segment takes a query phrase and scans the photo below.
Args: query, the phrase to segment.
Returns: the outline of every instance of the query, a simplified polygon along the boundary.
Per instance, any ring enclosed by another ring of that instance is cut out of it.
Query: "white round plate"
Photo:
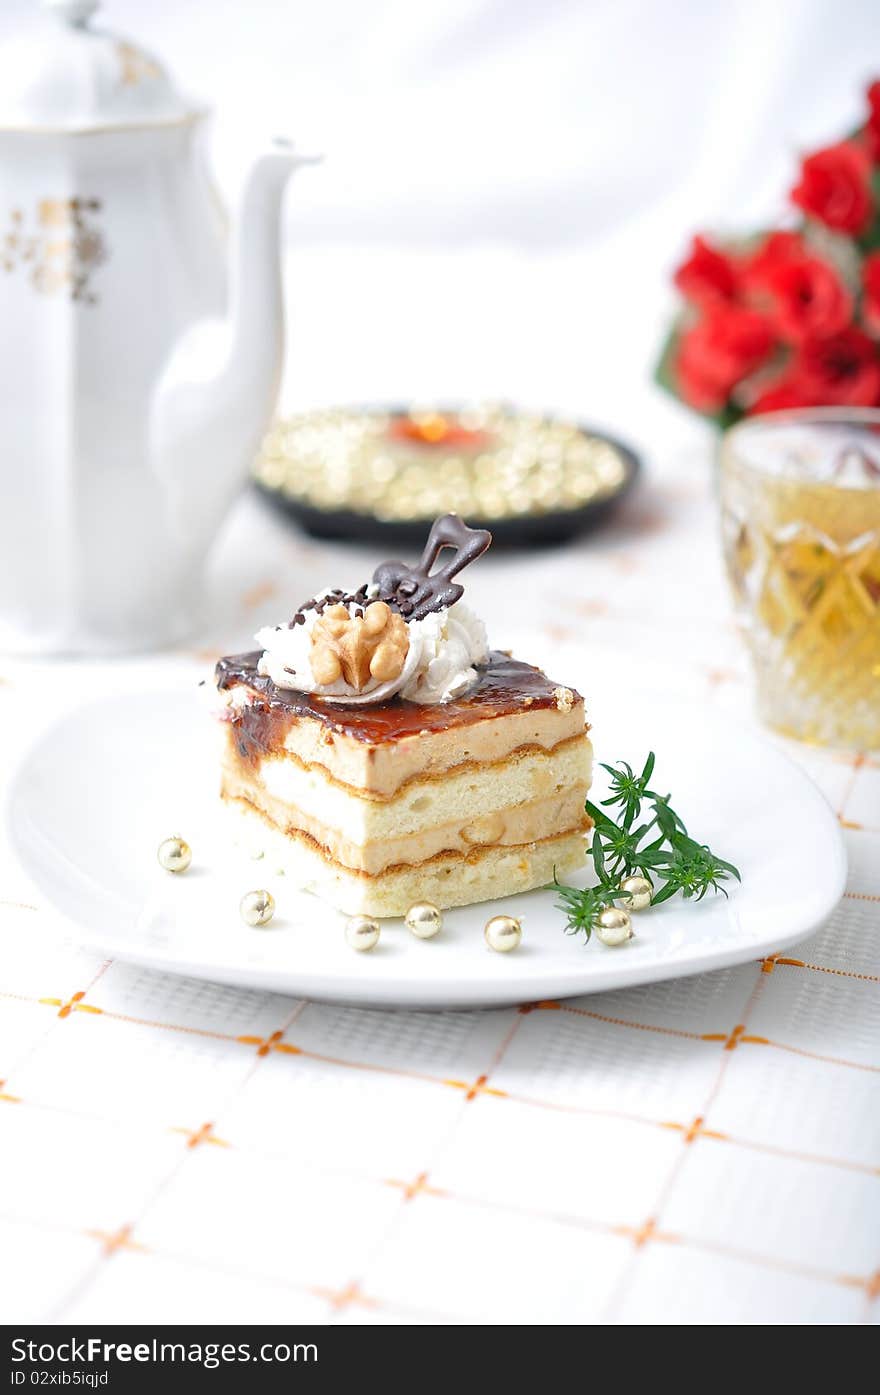
[[[709,723],[702,710],[684,705],[591,705],[598,759],[642,761],[649,748],[658,753],[654,785],[669,791],[692,832],[741,869],[743,884],[698,903],[674,900],[634,918],[635,938],[615,950],[563,933],[564,919],[548,889],[446,912],[443,931],[432,941],[417,941],[399,920],[386,922],[378,948],[368,953],[353,953],[344,940],[345,917],[229,846],[217,792],[216,737],[203,701],[189,691],[108,698],[72,711],[46,732],[22,763],[12,786],[7,808],[11,837],[24,868],[42,895],[73,923],[82,942],[109,955],[186,975],[292,995],[355,1004],[442,1008],[486,1006],[552,999],[629,986],[719,968],[782,950],[820,925],[843,894],[847,862],[836,818],[809,779],[776,748],[735,725]],[[487,949],[482,934],[486,919],[503,911],[522,917],[524,932],[521,948],[504,956]],[[246,927],[237,910],[243,892],[268,885],[278,901],[275,919],[265,930]],[[156,862],[156,846],[171,833],[185,835],[193,849],[193,867],[184,875],[168,875]],[[603,798],[604,772],[598,769],[594,797]]]

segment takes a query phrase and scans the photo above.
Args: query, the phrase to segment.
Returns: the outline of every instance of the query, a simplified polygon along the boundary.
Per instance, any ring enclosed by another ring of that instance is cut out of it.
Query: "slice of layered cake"
[[[387,562],[358,591],[326,590],[304,604],[287,625],[260,631],[258,651],[221,660],[216,670],[226,723],[221,796],[239,821],[240,840],[342,911],[383,917],[402,915],[414,901],[427,900],[442,908],[505,896],[547,883],[582,864],[589,821],[584,812],[592,759],[581,696],[506,654],[488,650],[483,624],[460,602],[463,587],[452,579],[492,541],[451,514],[436,521],[419,567]],[[432,571],[445,548],[450,559]]]

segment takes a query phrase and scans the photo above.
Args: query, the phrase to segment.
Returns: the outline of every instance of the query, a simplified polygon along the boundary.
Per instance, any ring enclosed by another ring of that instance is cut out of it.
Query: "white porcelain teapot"
[[[206,110],[184,100],[154,57],[89,23],[97,4],[84,0],[48,0],[34,32],[0,50],[0,648],[40,652],[111,652],[154,647],[181,638],[191,629],[205,555],[244,476],[275,404],[284,347],[279,237],[280,206],[287,178],[305,159],[281,141],[256,161],[247,181],[233,241],[232,270],[227,294],[225,222],[200,148]]]

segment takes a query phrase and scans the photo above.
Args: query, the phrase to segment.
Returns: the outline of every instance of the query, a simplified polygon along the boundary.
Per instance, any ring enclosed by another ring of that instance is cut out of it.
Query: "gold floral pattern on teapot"
[[[91,279],[96,269],[108,259],[109,252],[103,232],[96,224],[102,205],[99,199],[74,197],[69,199],[43,198],[38,203],[34,215],[30,218],[19,208],[11,210],[7,230],[0,240],[0,267],[8,273],[23,271],[36,291],[48,295],[66,293],[71,300],[85,304],[96,304],[98,298],[91,285]]]
[[[121,68],[121,80],[123,85],[130,86],[137,85],[145,80],[162,78],[162,70],[158,64],[146,54],[127,41],[119,40],[116,45],[116,52]]]

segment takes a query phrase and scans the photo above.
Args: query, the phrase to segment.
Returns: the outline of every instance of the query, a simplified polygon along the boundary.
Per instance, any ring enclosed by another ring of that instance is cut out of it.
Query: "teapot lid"
[[[0,129],[72,132],[157,125],[185,120],[205,110],[181,95],[156,57],[125,39],[89,24],[100,0],[42,0],[42,21],[0,47]]]

